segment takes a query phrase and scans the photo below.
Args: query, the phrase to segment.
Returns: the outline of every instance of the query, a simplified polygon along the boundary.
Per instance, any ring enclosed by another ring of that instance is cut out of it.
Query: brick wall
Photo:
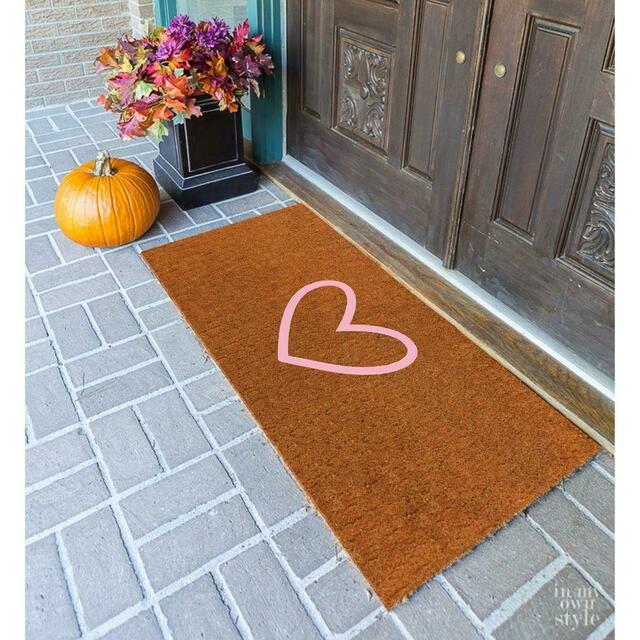
[[[114,43],[117,36],[126,31],[144,32],[149,20],[153,20],[153,0],[25,0],[26,16],[26,53],[25,87],[26,109],[75,101],[98,95],[104,80],[96,73],[93,62],[101,47]]]
[[[129,7],[131,19],[131,26],[134,34],[138,35],[145,34],[154,21],[154,4],[153,0],[129,0]]]

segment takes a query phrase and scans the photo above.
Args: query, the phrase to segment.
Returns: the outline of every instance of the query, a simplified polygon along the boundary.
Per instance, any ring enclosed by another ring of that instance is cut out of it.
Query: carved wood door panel
[[[290,0],[287,4],[288,94],[288,152],[383,217],[436,255],[443,255],[444,239],[454,198],[464,142],[480,33],[488,0]]]
[[[458,246],[456,267],[498,298],[547,331],[606,374],[613,375],[614,266],[614,71],[613,0],[495,0],[493,9]]]

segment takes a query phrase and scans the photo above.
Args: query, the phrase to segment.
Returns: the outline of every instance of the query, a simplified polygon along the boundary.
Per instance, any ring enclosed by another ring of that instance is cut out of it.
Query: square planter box
[[[162,186],[181,207],[187,209],[249,193],[257,189],[257,178],[255,172],[244,162],[244,155],[241,112],[219,111],[216,101],[207,97],[196,99],[202,110],[202,116],[187,119],[183,125],[168,124],[169,134],[159,143],[159,154],[153,161],[155,177]]]

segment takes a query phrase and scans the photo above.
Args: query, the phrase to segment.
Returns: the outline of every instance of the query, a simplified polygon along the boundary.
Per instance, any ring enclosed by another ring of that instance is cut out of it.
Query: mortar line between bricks
[[[40,146],[50,144],[55,144],[72,140],[81,136],[76,129],[67,129],[62,131],[61,133],[68,132],[68,135],[51,140],[44,140],[38,139],[53,132],[49,132],[40,134],[36,134],[31,128],[28,120],[25,125],[30,132],[35,143]],[[56,149],[49,152],[61,150],[62,149]]]
[[[25,370],[25,379],[31,376],[42,372],[55,367],[59,367],[59,363],[55,362],[52,362],[36,369],[30,370]]]
[[[151,603],[145,600],[141,600],[135,604],[128,607],[108,620],[93,628],[88,636],[83,636],[82,640],[95,640],[102,637],[142,613],[150,610],[156,613]]]
[[[163,229],[159,228],[157,233],[154,232],[154,235],[144,235],[134,242],[135,246],[139,254],[144,250],[140,245],[145,244],[155,240],[166,240],[167,243],[171,242],[171,238],[166,233]],[[153,233],[149,229],[146,234]]]
[[[452,601],[462,613],[469,621],[479,634],[485,640],[494,640],[492,633],[487,630],[483,623],[450,582],[441,573],[433,578],[439,583]]]
[[[29,341],[25,341],[25,346],[28,347],[37,346],[46,342],[50,342],[51,340],[50,336],[45,336],[45,337],[34,340]]]
[[[603,523],[584,505],[575,497],[564,488],[564,483],[560,483],[559,488],[563,495],[571,502],[604,533],[612,540],[615,540],[615,534]]]
[[[176,389],[176,386],[172,383],[167,384],[167,385],[153,391],[131,400],[128,400],[122,403],[88,417],[91,422],[101,418],[114,414],[123,409],[131,407],[136,404],[155,398],[169,391]]]
[[[134,404],[132,410],[145,437],[148,443],[151,448],[158,463],[163,472],[169,472],[170,467],[162,451],[160,446],[157,442],[146,422],[142,416],[138,407]]]
[[[150,601],[154,609],[164,640],[173,640],[166,618],[158,606],[152,589],[138,550],[133,542],[133,538],[123,515],[117,498],[118,494],[101,451],[89,426],[87,417],[75,391],[70,389],[70,379],[65,367],[60,367],[59,371],[62,376],[80,422],[81,428],[85,435],[95,456],[99,471],[110,495],[110,507],[121,535],[124,548],[133,566],[133,571],[142,593],[143,598]],[[48,319],[45,315],[42,320],[50,333],[51,329]],[[60,357],[59,347],[53,340],[53,347],[57,357]],[[43,311],[41,300],[37,296],[36,304],[41,312]],[[29,284],[33,290],[33,284],[29,279]],[[90,633],[87,638],[91,638]]]
[[[145,323],[143,329],[148,333],[154,332],[159,330],[168,328],[180,323],[182,319],[175,319],[166,323],[155,326],[152,330],[148,329],[147,325]],[[141,320],[143,323],[145,321]]]
[[[606,590],[589,572],[584,569],[580,563],[576,560],[532,517],[529,513],[525,512],[525,517],[532,527],[542,535],[545,539],[559,554],[567,557],[568,561],[583,577],[589,583],[605,598],[610,605],[615,606],[614,599],[608,594]]]
[[[27,438],[27,442],[25,448],[25,450],[30,447],[28,446],[37,439],[36,438],[31,419],[27,412],[25,412],[25,431]]]
[[[615,486],[615,477],[611,474],[595,460],[592,460],[590,463],[594,468],[610,482]]]
[[[275,523],[268,528],[269,534],[271,537],[275,537],[284,531],[290,529],[306,517],[313,511],[311,505],[304,505],[304,506],[282,518],[279,522]]]
[[[106,271],[101,271],[87,276],[58,284],[52,287],[44,288],[37,287],[34,282],[34,286],[40,295],[47,293],[61,290],[66,287],[81,284],[95,279],[105,275]],[[29,272],[32,278],[51,272],[62,269],[68,265],[63,263],[63,264],[58,265],[37,271]],[[89,261],[95,256],[88,256],[81,260]]]
[[[209,575],[213,583],[214,587],[224,606],[226,608],[227,614],[232,621],[240,637],[244,639],[248,639],[252,638],[252,634],[246,622],[243,618],[238,616],[235,612],[239,609],[235,600],[233,605],[228,601],[232,599],[232,594],[225,591],[225,585],[222,584],[221,578],[217,575],[217,571],[213,570]],[[237,619],[232,618],[235,614]]]
[[[168,298],[163,298],[165,299],[158,300],[142,306],[137,308],[137,311],[140,312],[160,306],[171,300]],[[157,328],[152,329],[155,331],[156,329]],[[171,321],[174,322],[176,321]]]
[[[75,301],[71,303],[55,307],[50,309],[44,310],[43,306],[43,314],[50,314],[61,311],[67,310],[80,304],[80,301]],[[113,294],[116,290],[111,290],[89,298],[84,299],[82,302],[88,303],[103,299]],[[106,274],[103,272],[96,277],[104,276]]]
[[[237,601],[234,595],[229,588],[221,573],[219,564],[210,571],[216,588],[225,606],[230,614],[233,613],[236,619],[232,618],[233,623],[239,634],[245,640],[253,640],[253,635],[250,628],[241,611]]]
[[[82,301],[81,306],[84,311],[91,327],[99,340],[101,347],[107,347],[109,344],[105,338],[88,304]],[[81,354],[78,358],[87,356],[99,352],[99,348],[95,350],[90,350]],[[115,346],[126,343],[127,338],[115,342],[112,346]],[[129,336],[133,338],[136,336]]]
[[[110,507],[113,502],[113,498],[109,498],[97,503],[91,507],[57,524],[42,530],[25,539],[25,546],[27,547],[42,540],[50,535],[58,533],[70,526],[96,513],[106,507]]]
[[[67,588],[72,604],[77,622],[83,638],[88,630],[83,606],[81,602],[75,581],[73,569],[71,562],[68,556],[64,542],[60,533],[56,533],[54,537],[58,555],[61,565]]]
[[[39,438],[36,438],[34,433],[33,440],[28,443],[25,447],[25,451],[28,451],[42,445],[64,436],[79,428],[79,422],[74,423]],[[27,414],[27,418],[31,421]]]
[[[155,357],[150,358],[142,361],[111,374],[98,378],[92,380],[88,383],[81,382],[79,386],[75,386],[72,381],[72,388],[74,391],[78,391],[78,396],[80,400],[84,394],[96,386],[116,379],[133,372],[143,369],[149,365],[159,361],[159,358]]]
[[[51,213],[45,215],[38,218],[32,218],[28,221],[25,217],[25,225],[31,224],[33,222],[41,222],[44,220],[49,220],[56,217]],[[35,204],[24,208],[26,214],[30,209],[37,209],[40,205]],[[43,233],[49,233],[47,230]],[[53,267],[48,267],[51,268]]]
[[[62,362],[65,366],[79,362],[88,357],[109,351],[109,350],[126,344],[132,342],[141,340],[141,338],[146,338],[142,331],[136,334],[109,343],[104,337],[92,313],[89,319],[90,323],[94,331],[102,344],[98,347],[86,351],[76,356],[64,359]],[[89,315],[90,311],[86,303],[78,303],[85,311]],[[112,292],[113,295],[118,292]]]
[[[227,406],[234,404],[241,403],[241,399],[235,394],[215,403],[206,409],[199,412],[203,416],[207,416]],[[257,426],[245,433],[251,433],[255,431],[258,427]],[[223,448],[227,446],[225,445],[220,447]]]
[[[64,359],[58,362],[58,364],[66,366],[82,361],[85,358],[103,353],[108,351],[112,348],[126,344],[142,337],[141,333],[136,334],[114,342],[110,344],[104,340],[102,334],[97,331],[96,332],[97,324],[95,325],[91,322],[92,318],[88,319],[94,331],[102,342],[101,346],[86,351],[76,356]],[[53,336],[48,336],[38,341],[52,340]],[[82,307],[87,312],[83,302],[76,305]],[[28,375],[35,372],[28,372]],[[93,380],[89,385],[95,382]]]
[[[611,613],[588,637],[587,640],[605,640],[609,633],[613,631],[615,622],[615,613]]]
[[[26,496],[45,488],[58,481],[67,478],[84,469],[96,463],[95,457],[93,457],[69,468],[57,473],[37,482],[27,486],[24,493]]]
[[[214,498],[197,506],[150,531],[136,540],[136,545],[140,548],[147,544],[187,523],[201,515],[205,514],[220,505],[239,495],[241,490],[234,486],[233,488]]]
[[[220,447],[220,450],[224,452],[225,451],[232,448],[245,441],[263,432],[257,426],[252,429],[231,440]],[[241,403],[240,399],[232,401],[228,404]]]
[[[569,564],[567,558],[563,556],[557,556],[525,583],[504,600],[501,604],[484,619],[483,623],[488,630],[492,633],[501,625],[505,622],[521,607],[532,599],[535,595],[541,589],[548,583],[563,569]]]
[[[39,291],[42,294],[58,291],[66,287],[81,284],[95,279],[105,275],[108,271],[101,271],[101,272],[82,278],[67,282],[57,286]],[[155,278],[151,278],[137,283],[133,286],[141,286],[153,282]],[[112,271],[110,271],[111,275],[116,278],[117,285],[119,283],[115,275]],[[39,275],[43,273],[43,271],[34,273],[31,275]],[[87,256],[86,260],[90,259],[94,256]],[[63,267],[68,265],[64,264],[62,265],[58,265],[58,267]]]
[[[76,163],[77,166],[80,166],[82,164],[79,159],[76,155],[72,148],[68,148],[70,149],[67,149]]]
[[[37,199],[36,199],[30,186],[28,181],[25,180],[25,187],[30,197],[34,204],[40,204]]]
[[[68,264],[61,252],[58,246],[53,237],[52,231],[49,231],[42,235],[46,235],[52,247],[54,252],[57,256],[61,262],[61,265],[65,265]],[[33,237],[41,237],[39,236],[30,236]]]
[[[369,613],[363,618],[361,620],[345,631],[341,632],[332,632],[330,636],[332,640],[350,640],[365,630],[377,621],[385,612],[383,605],[379,605],[378,607]]]
[[[389,616],[395,626],[399,631],[404,640],[414,640],[413,636],[409,632],[404,624],[395,611],[389,611]]]
[[[162,633],[164,640],[173,640],[173,635],[169,627],[167,619],[162,610],[158,599],[148,577],[145,567],[126,520],[123,515],[120,503],[116,501],[112,508],[115,517],[119,527],[123,545],[132,563],[134,572],[141,589],[144,601],[148,601],[154,613]]]
[[[301,586],[305,589],[328,573],[336,568],[346,560],[346,553],[341,549],[328,560],[305,576],[300,578]]]

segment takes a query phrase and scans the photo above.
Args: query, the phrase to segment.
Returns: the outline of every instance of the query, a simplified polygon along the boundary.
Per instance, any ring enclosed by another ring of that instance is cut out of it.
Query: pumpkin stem
[[[95,161],[93,176],[111,176],[115,174],[115,170],[111,164],[109,154],[107,150],[101,150],[98,154]]]

